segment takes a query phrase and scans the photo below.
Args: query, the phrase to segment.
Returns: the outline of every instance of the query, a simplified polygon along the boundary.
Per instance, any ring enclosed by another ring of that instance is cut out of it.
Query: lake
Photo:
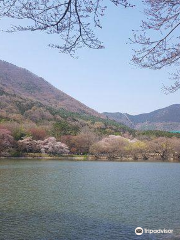
[[[0,160],[0,240],[105,240],[168,239],[180,239],[180,163],[163,163],[107,162],[81,162],[46,160]],[[134,232],[136,227],[140,227],[150,229],[173,229],[173,234],[144,234],[138,237]]]

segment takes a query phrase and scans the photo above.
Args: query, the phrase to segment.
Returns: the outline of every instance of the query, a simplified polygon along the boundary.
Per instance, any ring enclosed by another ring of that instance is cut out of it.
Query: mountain
[[[113,134],[121,132],[132,131],[124,125],[111,120],[107,120],[105,116],[88,107],[70,96],[59,90],[42,78],[37,76],[29,71],[4,61],[0,61],[0,124],[5,122],[12,123],[17,122],[20,126],[24,126],[26,124],[34,124],[37,126],[42,125],[48,128],[57,122],[61,122],[61,128],[71,129],[72,134],[80,130],[82,127],[87,126],[95,129],[103,133]]]
[[[112,113],[104,112],[103,114],[110,119],[112,119],[116,121],[124,124],[135,129],[142,130],[157,130],[172,131],[176,131],[180,130],[180,104],[175,104],[164,108],[153,111],[153,112],[136,115],[125,114],[117,112],[116,113]]]
[[[4,92],[12,96],[15,95],[21,98],[27,99],[41,103],[44,105],[49,106],[56,109],[62,108],[68,111],[88,114],[99,117],[103,117],[102,115],[78,101],[59,90],[46,81],[42,78],[37,76],[26,69],[20,68],[12,64],[8,63],[4,61],[0,61],[0,89],[1,93]]]

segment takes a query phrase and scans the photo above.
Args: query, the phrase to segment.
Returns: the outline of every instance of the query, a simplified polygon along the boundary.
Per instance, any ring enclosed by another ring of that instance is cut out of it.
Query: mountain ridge
[[[121,123],[125,124],[125,125],[133,128],[139,130],[158,130],[175,131],[180,129],[180,104],[173,104],[173,105],[152,111],[153,112],[139,114],[135,115],[131,115],[126,113],[115,112],[115,113],[104,112],[103,114],[107,117]],[[129,121],[126,120],[129,119]]]

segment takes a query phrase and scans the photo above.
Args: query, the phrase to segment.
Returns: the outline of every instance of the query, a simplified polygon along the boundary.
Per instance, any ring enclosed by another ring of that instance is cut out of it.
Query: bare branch
[[[102,42],[98,40],[93,31],[94,27],[102,28],[100,22],[100,18],[104,16],[104,13],[107,7],[103,4],[103,0],[96,0],[94,1],[88,0],[36,0],[32,1],[24,0],[0,0],[0,18],[6,17],[14,19],[23,20],[28,20],[29,24],[25,26],[21,25],[17,26],[18,25],[13,26],[12,28],[7,30],[8,32],[23,31],[43,31],[49,34],[57,34],[60,38],[60,44],[48,44],[52,47],[57,48],[60,52],[69,54],[73,55],[77,49],[82,47],[86,47],[94,49],[102,49],[103,47]],[[131,0],[109,0],[117,6],[120,5],[124,7],[132,7],[129,2]]]
[[[160,69],[165,66],[173,64],[179,62],[180,52],[180,45],[179,41],[180,37],[179,33],[177,30],[180,26],[180,0],[170,0],[166,1],[162,0],[145,0],[147,7],[145,11],[146,17],[147,15],[147,20],[142,22],[140,34],[134,33],[134,37],[131,41],[136,44],[142,46],[142,48],[138,50],[134,50],[133,62],[138,65],[145,68]],[[154,36],[159,35],[161,31],[163,36],[156,40],[152,40],[151,37],[147,36],[148,32],[152,33],[153,31],[157,31],[157,34],[154,34]]]
[[[180,36],[179,32],[180,24],[180,0],[144,0],[146,7],[145,12],[145,16],[148,18],[144,21],[142,21],[141,29],[138,33],[134,31],[133,39],[131,39],[131,42],[140,48],[134,50],[134,54],[132,60],[135,64],[143,68],[158,69],[162,69],[163,67],[175,65],[179,67],[180,63]],[[170,87],[163,87],[163,90],[173,92],[180,88],[180,85],[175,80],[175,85]],[[158,40],[154,40],[155,36]]]

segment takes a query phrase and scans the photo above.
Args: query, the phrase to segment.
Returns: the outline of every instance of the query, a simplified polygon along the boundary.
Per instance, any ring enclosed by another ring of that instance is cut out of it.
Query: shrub
[[[107,155],[111,158],[117,157],[122,155],[124,153],[125,149],[125,147],[127,147],[129,143],[128,140],[120,136],[109,135],[111,136],[104,138],[100,141],[92,145],[90,149],[90,152],[95,155],[103,155],[103,154]]]
[[[60,121],[56,122],[53,126],[52,133],[53,131],[53,136],[57,138],[58,138],[64,135],[76,135],[78,133],[79,129],[79,127],[72,125],[71,125],[64,121]]]
[[[37,144],[40,151],[42,153],[57,154],[68,154],[69,152],[69,150],[66,144],[59,142],[58,143],[54,137],[50,137],[48,138],[43,141],[37,141]]]
[[[30,134],[34,140],[44,140],[47,135],[46,131],[44,129],[40,128],[36,128],[38,127],[34,128],[31,128],[29,131]]]
[[[69,146],[70,150],[71,153],[76,154],[85,154],[89,153],[89,150],[92,144],[100,140],[100,138],[98,134],[97,134],[88,127],[83,127],[80,133],[76,136],[69,136],[71,135],[61,137],[61,140]]]
[[[18,144],[20,151],[25,152],[36,153],[38,152],[52,154],[56,155],[57,154],[68,154],[69,152],[67,145],[63,143],[59,142],[58,143],[54,137],[50,137],[44,140],[39,140],[37,141],[32,139],[32,137],[28,137],[26,138],[18,141]]]
[[[13,148],[15,144],[13,136],[12,136],[10,131],[6,129],[0,129],[0,155],[9,155],[10,152]]]

